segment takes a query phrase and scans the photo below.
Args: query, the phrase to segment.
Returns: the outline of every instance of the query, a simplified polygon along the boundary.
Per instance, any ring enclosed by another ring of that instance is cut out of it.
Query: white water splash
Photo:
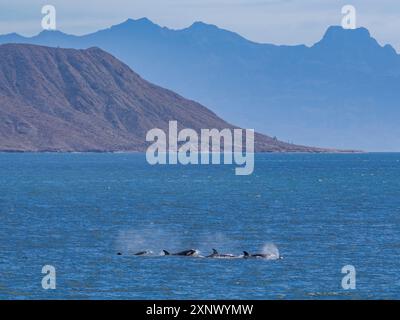
[[[133,228],[121,231],[120,232],[116,240],[116,249],[124,254],[131,255],[145,250],[154,252],[154,253],[162,255],[162,249],[170,250],[181,247],[179,238],[173,237],[171,233],[165,232],[153,226],[149,226],[149,227],[137,229],[133,229]]]
[[[279,259],[280,259],[280,255],[279,250],[275,244],[271,243],[266,243],[263,247],[262,249],[262,253],[268,255],[268,259],[274,260]]]

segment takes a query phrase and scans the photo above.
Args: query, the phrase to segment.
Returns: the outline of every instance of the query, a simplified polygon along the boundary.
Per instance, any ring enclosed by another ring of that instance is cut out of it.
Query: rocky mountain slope
[[[134,72],[129,67],[101,49],[93,48],[82,50],[54,48],[24,44],[7,44],[0,47],[0,151],[144,151],[147,145],[145,139],[147,131],[153,128],[167,129],[169,120],[176,120],[180,126],[198,131],[203,128],[214,128],[221,129],[234,127],[200,104],[186,99],[171,91],[147,82]],[[256,151],[309,152],[322,152],[327,150],[289,144],[261,134],[256,134]]]

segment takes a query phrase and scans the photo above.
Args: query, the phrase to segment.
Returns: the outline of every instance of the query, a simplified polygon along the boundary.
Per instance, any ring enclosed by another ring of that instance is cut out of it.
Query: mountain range
[[[84,49],[95,46],[105,50],[124,62],[146,79],[205,105],[222,118],[241,127],[252,128],[264,133],[272,133],[281,140],[307,145],[374,151],[400,151],[400,128],[397,123],[400,115],[400,57],[390,45],[381,46],[364,27],[348,31],[336,26],[329,27],[322,39],[313,45],[282,46],[252,42],[235,33],[198,21],[186,29],[174,30],[155,24],[146,18],[136,20],[130,19],[118,25],[83,36],[68,35],[58,31],[44,31],[37,35],[29,38],[14,34],[0,36],[0,43],[28,43],[48,46]]]
[[[6,44],[0,46],[0,151],[45,151],[60,152],[83,151],[145,151],[147,147],[146,134],[150,129],[159,128],[167,132],[169,121],[174,120],[178,122],[179,128],[191,128],[198,132],[202,129],[229,129],[238,128],[221,119],[214,113],[198,103],[184,98],[176,93],[153,84],[143,79],[126,65],[108,53],[98,48],[91,48],[83,50],[55,48],[25,44]],[[327,150],[300,146],[285,143],[264,135],[255,134],[255,151],[265,151],[322,152]]]

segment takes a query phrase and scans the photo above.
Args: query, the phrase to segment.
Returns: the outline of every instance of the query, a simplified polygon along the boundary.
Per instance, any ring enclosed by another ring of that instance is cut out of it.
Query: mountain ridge
[[[147,131],[156,127],[167,131],[169,121],[176,120],[180,128],[203,129],[229,129],[238,128],[221,119],[213,112],[196,102],[185,98],[171,91],[148,82],[110,54],[96,47],[85,49],[66,49],[24,44],[6,44],[0,46],[0,125],[0,151],[41,152],[45,151],[62,152],[80,152],[95,151],[100,152],[145,151],[148,145],[145,139]],[[303,152],[326,152],[334,150],[301,146],[285,143],[264,135],[255,134],[255,150],[263,152],[284,151]]]
[[[250,127],[265,133],[272,132],[281,140],[294,142],[303,145],[317,145],[343,149],[360,149],[372,151],[400,151],[400,142],[396,138],[400,133],[397,123],[400,113],[397,102],[400,96],[397,84],[400,79],[400,57],[391,45],[382,46],[372,37],[367,29],[346,30],[337,26],[328,28],[321,40],[311,46],[299,45],[289,46],[257,43],[249,41],[236,33],[203,23],[197,22],[186,28],[175,30],[159,26],[147,19],[129,20],[115,26],[82,36],[77,36],[46,32],[32,38],[16,39],[16,41],[56,47],[67,47],[80,49],[96,46],[110,52],[148,80],[207,106],[223,118],[242,127]],[[0,36],[0,43],[7,40]]]
[[[203,30],[217,30],[228,33],[247,42],[259,45],[263,45],[281,47],[295,47],[304,46],[310,48],[322,41],[332,34],[361,33],[374,40],[379,46],[383,48],[387,46],[393,48],[397,55],[400,55],[392,45],[388,44],[382,45],[377,42],[375,38],[372,37],[369,30],[365,27],[358,27],[355,29],[344,29],[338,25],[334,25],[328,26],[321,39],[308,46],[304,44],[293,44],[289,45],[285,44],[275,44],[267,42],[260,42],[248,39],[236,32],[223,28],[218,27],[217,25],[200,21],[195,21],[186,27],[175,29],[160,25],[145,17],[135,19],[129,18],[124,21],[99,30],[90,32],[80,35],[75,35],[58,30],[43,30],[37,34],[32,36],[27,36],[14,32],[6,34],[0,34],[0,37],[8,37],[15,36],[25,40],[34,39],[46,34],[57,35],[62,35],[77,38],[82,38],[94,35],[95,34],[114,29],[122,28],[127,29],[132,28],[143,27],[147,28],[150,27],[155,29],[173,32],[182,32],[202,29]]]

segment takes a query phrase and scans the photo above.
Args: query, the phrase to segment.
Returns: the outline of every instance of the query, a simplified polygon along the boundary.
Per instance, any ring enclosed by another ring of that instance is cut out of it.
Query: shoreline
[[[0,154],[145,154],[145,151],[92,151],[94,150],[86,151],[33,151],[11,150],[0,150]],[[289,152],[281,151],[256,152],[253,154],[395,154],[400,153],[400,151],[365,151],[351,150],[349,151],[330,151],[324,152],[312,151],[308,152],[304,151],[287,151]],[[222,154],[224,152],[219,152]]]

